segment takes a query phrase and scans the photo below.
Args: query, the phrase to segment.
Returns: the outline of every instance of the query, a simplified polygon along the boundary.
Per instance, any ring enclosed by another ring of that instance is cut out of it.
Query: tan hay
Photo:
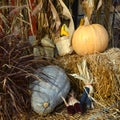
[[[88,66],[88,67],[92,73],[94,77],[94,80],[93,85],[95,89],[94,96],[94,98],[101,102],[102,103],[108,105],[114,102],[115,104],[116,100],[120,100],[120,87],[119,89],[120,83],[120,49],[118,48],[112,48],[103,53],[94,54],[90,55],[83,56],[74,55],[66,56],[59,58],[59,62],[64,69],[65,69],[68,74],[72,74],[75,73],[79,74],[77,67],[77,63],[82,61],[83,58],[87,60]],[[71,81],[71,83],[74,87],[72,88],[76,89],[77,89],[78,87],[80,92],[83,88],[82,85],[83,85],[81,81],[72,78]],[[75,87],[76,86],[76,88]]]
[[[33,113],[31,118],[29,119],[32,120],[108,120],[108,118],[111,119],[117,119],[115,120],[119,119],[120,115],[119,117],[119,113],[115,112],[117,113],[114,112],[118,110],[117,109],[115,110],[116,109],[112,110],[109,110],[109,114],[104,112],[104,111],[99,109],[98,107],[97,109],[91,110],[90,110],[85,114],[84,115],[78,114],[78,113],[72,116],[67,114],[67,113],[66,109],[61,110],[63,111],[55,112],[54,113],[44,116],[38,115],[34,113]],[[27,119],[23,119],[21,120],[25,120]]]

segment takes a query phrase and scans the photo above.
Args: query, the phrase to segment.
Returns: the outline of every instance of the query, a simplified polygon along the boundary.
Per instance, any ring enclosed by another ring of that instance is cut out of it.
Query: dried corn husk
[[[56,45],[58,52],[59,55],[62,56],[69,54],[71,54],[73,51],[73,49],[72,49],[69,36],[65,36],[58,38],[58,39],[56,43]]]
[[[72,35],[74,31],[74,25],[72,17],[69,10],[68,9],[62,0],[59,0],[60,3],[63,8],[63,10],[62,14],[64,18],[70,20],[68,27],[69,35],[70,36],[57,37],[54,41],[56,45],[58,52],[59,55],[62,56],[63,56],[67,54],[71,54],[73,51],[72,47],[71,46],[71,41]]]
[[[74,24],[72,16],[69,10],[66,6],[62,0],[59,0],[60,3],[63,8],[63,13],[62,13],[65,19],[66,18],[70,20],[68,28],[69,28],[70,37],[70,41],[71,43],[71,38],[74,31]]]
[[[43,6],[43,1],[41,0],[40,1],[37,6],[36,6],[32,12],[33,17],[34,16],[39,12],[40,12]]]
[[[52,0],[49,0],[49,2],[51,9],[53,17],[53,20],[55,21],[55,25],[56,33],[58,31],[61,24],[61,22],[58,14],[52,2],[50,1]]]
[[[55,47],[53,42],[49,37],[48,35],[44,35],[46,36],[42,38],[41,41],[41,46],[39,45],[40,46],[35,46],[34,49],[34,54],[35,58],[38,58],[42,56],[49,57],[54,57],[54,47]]]
[[[97,12],[99,10],[103,3],[103,1],[101,0],[99,0],[97,7]]]
[[[41,41],[41,45],[45,47],[50,47],[54,48],[55,47],[53,42],[52,39],[50,39],[48,35],[44,35],[46,36],[42,38]]]
[[[86,15],[90,21],[90,19],[94,9],[94,0],[83,0],[82,5],[83,9],[85,13],[85,17]]]

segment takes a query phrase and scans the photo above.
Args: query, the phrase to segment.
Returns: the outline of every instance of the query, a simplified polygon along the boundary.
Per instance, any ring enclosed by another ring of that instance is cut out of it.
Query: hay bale
[[[95,54],[83,56],[74,55],[70,55],[59,58],[59,65],[65,69],[68,74],[72,74],[75,73],[79,74],[78,68],[77,67],[77,63],[83,61],[81,60],[86,59],[87,63],[88,63],[88,67],[92,74],[93,74],[94,80],[93,85],[95,89],[94,96],[94,98],[98,100],[98,101],[103,103],[106,104],[110,103],[110,104],[119,100],[120,100],[120,87],[119,89],[120,83],[120,49],[118,48],[112,48],[102,53]],[[81,91],[83,85],[81,81],[82,80],[77,80],[72,78],[70,83],[75,85],[72,86],[76,86],[75,90],[77,88]]]

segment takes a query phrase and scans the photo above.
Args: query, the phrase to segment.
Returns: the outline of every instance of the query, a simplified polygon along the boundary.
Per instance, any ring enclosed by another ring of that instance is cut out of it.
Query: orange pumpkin
[[[91,54],[93,53],[102,52],[107,48],[109,40],[108,39],[108,33],[104,27],[102,25],[98,24],[90,24],[92,25],[88,25],[80,26],[78,27],[73,34],[72,41],[72,46],[74,51],[79,55]]]

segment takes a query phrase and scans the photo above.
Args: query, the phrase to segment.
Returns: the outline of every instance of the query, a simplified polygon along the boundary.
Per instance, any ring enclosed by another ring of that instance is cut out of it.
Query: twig
[[[31,12],[29,7],[29,3],[31,7],[31,1],[30,0],[26,0],[27,4],[28,13],[30,25],[31,31],[33,36],[35,36],[34,33],[33,29],[31,16],[30,12]]]
[[[7,5],[9,6],[4,6],[0,7],[0,9],[13,8],[18,8],[20,6],[13,6],[9,5],[11,6]],[[19,8],[27,7],[27,5],[24,5]]]
[[[19,19],[20,21],[25,23],[31,26],[31,23],[30,23],[26,21],[21,18],[17,17],[18,21]]]

